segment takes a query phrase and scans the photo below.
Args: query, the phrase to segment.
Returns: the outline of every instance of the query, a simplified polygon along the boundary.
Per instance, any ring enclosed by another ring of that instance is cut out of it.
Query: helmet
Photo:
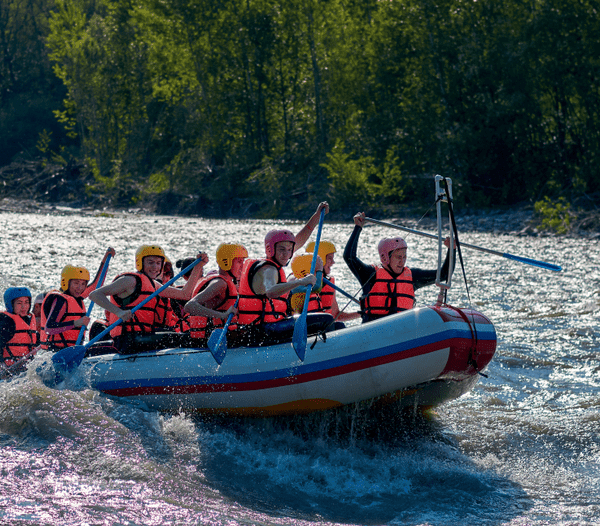
[[[23,297],[27,297],[31,299],[31,294],[28,288],[24,287],[9,287],[4,293],[4,300],[6,311],[9,313],[14,314],[13,301],[18,298]]]
[[[292,271],[294,275],[297,279],[303,278],[310,274],[310,270],[313,258],[313,254],[307,253],[308,254],[297,255],[292,259],[291,266]]]
[[[232,244],[222,243],[217,247],[216,254],[216,258],[219,268],[225,271],[231,270],[234,258],[248,258],[248,253],[245,247],[240,244],[230,243]]]
[[[163,264],[165,259],[165,253],[161,247],[157,245],[143,245],[138,248],[136,252],[135,257],[136,270],[140,272],[143,270],[143,258],[149,256],[158,256],[163,258]]]
[[[336,253],[336,249],[334,244],[329,241],[321,241],[319,245],[318,254],[321,258],[324,264],[325,263],[327,254]],[[314,252],[315,242],[310,242],[306,248],[306,252],[310,253]]]
[[[291,231],[284,229],[279,230],[272,230],[266,234],[265,239],[265,250],[267,258],[273,258],[275,254],[275,247],[276,243],[287,241],[291,242],[295,245],[296,241],[295,236]]]
[[[69,281],[72,279],[81,279],[86,281],[90,281],[90,275],[88,270],[84,267],[78,267],[70,265],[66,265],[62,270],[61,275],[61,285],[60,287],[63,292],[67,291],[69,287]]]
[[[46,293],[41,293],[37,295],[34,301],[34,305],[38,304],[42,305],[45,298],[46,294]]]
[[[397,249],[403,248],[407,248],[407,245],[403,238],[398,237],[396,238],[385,238],[380,241],[378,245],[378,250],[380,257],[381,263],[385,265],[389,264],[389,257],[390,253]]]

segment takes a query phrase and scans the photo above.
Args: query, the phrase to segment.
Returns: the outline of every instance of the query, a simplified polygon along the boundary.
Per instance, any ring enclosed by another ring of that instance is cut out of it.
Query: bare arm
[[[110,302],[109,296],[127,297],[134,292],[136,285],[136,279],[132,276],[124,276],[111,283],[97,289],[90,293],[90,299],[100,307],[114,314],[125,321],[131,320],[131,311],[121,309],[116,305]]]
[[[359,311],[355,312],[346,312],[340,311],[337,301],[335,293],[334,294],[331,309],[331,313],[333,317],[337,320],[342,321],[349,321],[355,319],[361,318],[361,314]]]
[[[202,316],[215,318],[226,319],[229,313],[238,310],[233,307],[224,312],[214,310],[214,308],[221,304],[226,296],[227,286],[225,282],[221,279],[217,280],[216,279],[211,281],[207,287],[185,304],[184,311],[194,316]]]
[[[309,238],[313,231],[316,226],[318,225],[320,217],[320,213],[322,209],[325,209],[325,213],[327,214],[329,210],[329,206],[327,202],[321,202],[316,211],[309,220],[299,233],[295,237],[295,245],[294,250],[295,252],[304,245]]]
[[[203,268],[209,260],[208,255],[202,252],[196,257],[202,259],[193,269],[190,277],[182,289],[170,286],[163,290],[160,294],[161,297],[165,297],[175,299],[187,301],[191,299],[193,292],[199,280],[202,276]]]
[[[258,270],[252,282],[252,289],[258,294],[265,295],[269,298],[277,298],[289,292],[299,286],[303,286],[314,285],[316,281],[316,277],[311,274],[301,279],[288,282],[278,283],[279,277],[278,270],[271,266],[266,266]]]
[[[112,257],[114,257],[116,253],[113,247],[109,247],[106,252],[101,262],[95,277],[93,281],[87,286],[82,296],[83,298],[87,298],[93,290],[95,290],[98,284],[103,267],[109,255]]]

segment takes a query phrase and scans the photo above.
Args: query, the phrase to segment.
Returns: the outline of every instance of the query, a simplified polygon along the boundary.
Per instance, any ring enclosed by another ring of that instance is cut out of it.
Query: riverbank
[[[459,231],[465,231],[509,234],[523,236],[559,236],[555,232],[541,229],[541,218],[536,216],[533,206],[521,206],[510,210],[487,210],[463,212],[457,211],[456,218]],[[58,216],[78,214],[92,217],[109,216],[146,215],[167,215],[199,217],[198,214],[181,214],[175,210],[170,214],[159,214],[151,206],[122,209],[106,207],[94,207],[73,203],[59,203],[55,204],[29,199],[6,197],[0,199],[0,212],[41,214]],[[600,211],[584,211],[572,216],[570,229],[565,236],[600,240]],[[400,214],[392,214],[384,220],[415,228],[432,229],[436,227],[434,210],[424,217],[420,211],[406,209]],[[331,216],[332,222],[342,223],[347,221],[342,217]],[[349,215],[347,222],[353,220]]]
[[[132,206],[125,205],[129,200],[108,201],[86,190],[92,183],[83,166],[70,163],[65,166],[40,165],[37,161],[15,163],[0,170],[0,211],[42,214],[68,215],[77,213],[91,216],[133,214],[166,215],[228,219],[223,214],[208,207],[198,208],[199,196],[185,196],[165,192],[151,195]],[[571,206],[565,216],[567,220],[561,222],[560,228],[549,226],[545,218],[535,212],[533,204],[526,203],[507,209],[467,210],[455,209],[459,230],[495,233],[508,233],[524,236],[554,236],[561,235],[600,240],[600,209],[595,206],[593,199],[589,198],[584,203]],[[404,224],[411,227],[435,228],[435,209],[430,209],[426,215],[424,209],[404,205],[375,211],[367,211],[368,215]],[[331,210],[328,221],[339,222],[351,221],[354,210]],[[231,216],[240,219],[265,219],[249,212],[249,206],[243,210],[233,207],[238,212]],[[290,214],[280,219],[290,220]],[[298,213],[298,217],[306,215]]]

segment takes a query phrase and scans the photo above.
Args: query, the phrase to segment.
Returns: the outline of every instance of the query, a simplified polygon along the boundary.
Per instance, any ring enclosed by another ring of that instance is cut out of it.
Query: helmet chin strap
[[[229,270],[225,272],[232,278],[233,282],[233,283],[237,285],[239,282],[239,281],[236,277],[232,272],[233,271]]]
[[[403,266],[401,271],[397,273],[396,272],[392,270],[392,269],[388,262],[387,266],[386,264],[384,264],[382,265],[384,269],[388,271],[389,273],[395,277],[401,275],[406,267],[404,266]]]

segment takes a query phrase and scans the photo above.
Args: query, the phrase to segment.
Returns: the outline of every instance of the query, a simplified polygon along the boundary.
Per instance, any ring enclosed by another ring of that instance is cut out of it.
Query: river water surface
[[[47,388],[31,365],[27,374],[0,385],[0,525],[129,525],[198,524],[233,525],[386,524],[409,525],[598,525],[600,508],[600,242],[580,239],[530,237],[469,231],[468,224],[461,231],[461,241],[564,266],[560,274],[467,249],[463,251],[468,290],[458,268],[448,299],[455,307],[471,305],[495,322],[499,350],[473,392],[430,413],[364,423],[351,407],[344,413],[325,413],[302,418],[255,420],[214,420],[184,415],[160,415],[104,396],[81,383],[64,389]],[[134,268],[134,252],[140,244],[159,243],[172,261],[206,251],[212,258],[206,270],[214,269],[214,251],[221,241],[242,241],[253,257],[263,256],[264,233],[283,224],[266,221],[224,221],[125,214],[106,216],[55,211],[51,215],[0,213],[0,287],[28,286],[34,295],[59,286],[61,268],[68,263],[85,264],[93,276],[108,245],[117,249],[106,279]],[[354,295],[358,286],[340,256],[353,227],[351,222],[325,225],[322,238],[336,242],[339,251],[333,273],[339,286]],[[434,242],[408,234],[409,267],[433,268],[437,262]],[[375,262],[376,242],[397,233],[375,225],[364,230],[358,254],[366,262]],[[418,291],[418,304],[434,303],[438,293],[434,286]],[[299,232],[301,223],[285,223],[286,227]]]

